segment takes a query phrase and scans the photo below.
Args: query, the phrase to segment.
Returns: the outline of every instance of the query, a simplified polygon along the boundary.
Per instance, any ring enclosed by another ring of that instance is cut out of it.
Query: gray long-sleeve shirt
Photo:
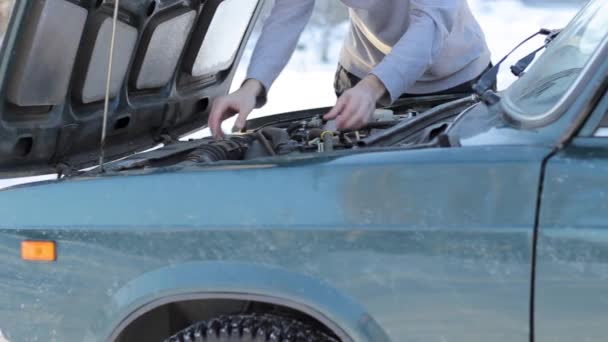
[[[348,71],[361,78],[371,73],[379,78],[387,89],[391,103],[403,93],[420,94],[442,91],[474,79],[490,64],[490,55],[483,32],[470,10],[466,0],[340,0],[348,7],[351,20],[350,29],[341,51],[340,62]],[[277,0],[265,24],[252,56],[247,77],[257,79],[268,90],[288,62],[303,30],[311,16],[315,0]]]

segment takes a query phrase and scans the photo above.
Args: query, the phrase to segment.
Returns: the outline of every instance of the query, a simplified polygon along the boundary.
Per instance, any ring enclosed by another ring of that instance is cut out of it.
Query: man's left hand
[[[344,92],[330,112],[324,116],[324,120],[329,120],[336,119],[336,128],[341,131],[355,130],[360,129],[368,124],[372,119],[373,114],[376,108],[376,104],[385,94],[386,90],[382,82],[375,75],[369,74],[354,87]]]

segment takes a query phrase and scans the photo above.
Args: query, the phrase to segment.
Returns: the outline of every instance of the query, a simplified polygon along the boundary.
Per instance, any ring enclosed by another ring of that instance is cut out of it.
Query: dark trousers
[[[347,90],[355,86],[361,79],[346,70],[343,66],[339,64],[335,76],[334,89],[338,97]],[[474,93],[473,86],[483,74],[483,73],[474,79],[454,87],[442,91],[424,94],[404,94],[399,97],[401,98],[407,98],[423,96],[441,95],[464,94],[470,94]],[[492,67],[491,63],[488,69]]]

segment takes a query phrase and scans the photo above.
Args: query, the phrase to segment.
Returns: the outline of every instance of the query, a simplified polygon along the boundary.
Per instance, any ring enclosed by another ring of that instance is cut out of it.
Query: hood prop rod
[[[116,31],[118,18],[119,6],[120,0],[114,0],[113,24],[112,29],[110,47],[108,62],[108,67],[104,103],[103,119],[100,146],[100,154],[99,161],[100,173],[104,172],[105,144],[107,133],[107,125],[109,108],[110,92],[112,72],[115,38]]]

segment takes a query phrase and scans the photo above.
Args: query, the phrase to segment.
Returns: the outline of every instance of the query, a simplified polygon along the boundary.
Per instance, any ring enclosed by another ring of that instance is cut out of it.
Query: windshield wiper
[[[523,75],[526,70],[535,59],[537,54],[548,46],[559,34],[563,30],[559,29],[558,30],[554,30],[546,37],[545,44],[540,47],[521,59],[514,65],[510,68],[513,75],[520,77]]]
[[[499,101],[499,98],[492,89],[496,83],[501,65],[515,52],[526,43],[537,36],[542,35],[547,36],[545,44],[520,60],[513,66],[512,65],[511,70],[516,76],[520,76],[534,60],[538,52],[544,49],[562,30],[552,30],[543,28],[524,40],[506,55],[494,66],[484,73],[479,80],[473,87],[474,91],[480,96],[481,100],[489,104],[494,104]]]

